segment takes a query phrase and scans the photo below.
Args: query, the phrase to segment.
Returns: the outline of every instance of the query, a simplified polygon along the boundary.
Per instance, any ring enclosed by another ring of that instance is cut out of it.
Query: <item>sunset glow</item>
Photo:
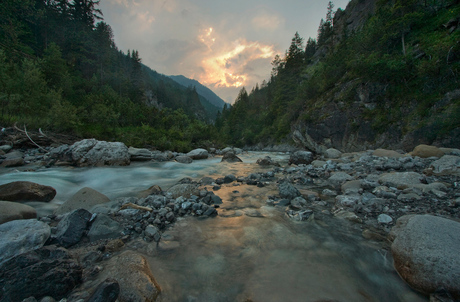
[[[247,71],[247,65],[253,61],[261,59],[270,59],[275,56],[274,46],[264,45],[258,42],[250,42],[245,39],[240,39],[234,42],[227,47],[217,50],[212,49],[212,46],[216,40],[211,36],[213,32],[213,28],[209,28],[204,35],[200,35],[199,40],[210,48],[209,58],[202,60],[203,73],[199,75],[199,82],[216,87],[241,87],[247,84],[250,76]]]

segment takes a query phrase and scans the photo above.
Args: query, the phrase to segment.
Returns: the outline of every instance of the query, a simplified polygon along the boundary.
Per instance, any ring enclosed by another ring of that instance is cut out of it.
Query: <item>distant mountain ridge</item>
[[[190,79],[182,75],[172,75],[168,77],[170,78],[181,85],[187,87],[191,87],[189,86],[195,87],[197,93],[205,98],[213,105],[221,109],[225,106],[226,102],[217,95],[210,89],[203,85],[197,81],[192,79]]]

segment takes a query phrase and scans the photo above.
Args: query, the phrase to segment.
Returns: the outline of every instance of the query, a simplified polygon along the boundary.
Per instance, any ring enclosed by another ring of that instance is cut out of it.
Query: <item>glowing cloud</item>
[[[217,88],[232,87],[240,87],[246,85],[251,76],[248,73],[248,64],[256,60],[263,59],[270,59],[275,56],[274,46],[264,45],[258,42],[250,42],[245,39],[239,39],[227,47],[224,47],[220,50],[215,50],[211,47],[216,40],[212,36],[213,28],[210,28],[197,38],[208,47],[210,51],[207,58],[202,61],[203,73],[199,75],[199,81],[207,85],[213,86]]]

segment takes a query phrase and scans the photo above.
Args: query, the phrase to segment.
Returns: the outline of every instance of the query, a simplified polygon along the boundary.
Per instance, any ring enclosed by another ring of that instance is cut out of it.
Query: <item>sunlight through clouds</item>
[[[231,1],[191,0],[104,0],[99,3],[106,21],[113,28],[116,45],[125,53],[129,50],[138,50],[143,63],[160,73],[168,75],[182,75],[199,81],[210,88],[228,102],[233,102],[242,86],[249,90],[257,84],[270,79],[271,63],[276,54],[283,55],[296,31],[304,38],[315,37],[320,19],[325,17],[328,0],[303,1],[297,0],[287,3],[276,0]],[[342,6],[349,0],[335,0],[336,7]]]
[[[211,52],[210,57],[203,60],[202,65],[204,72],[199,76],[199,81],[207,85],[211,85],[217,88],[232,87],[241,87],[248,84],[248,80],[252,77],[247,72],[247,65],[253,61],[260,59],[272,59],[276,53],[273,45],[264,45],[258,42],[249,42],[244,39],[239,39],[229,46],[231,47],[217,50]]]

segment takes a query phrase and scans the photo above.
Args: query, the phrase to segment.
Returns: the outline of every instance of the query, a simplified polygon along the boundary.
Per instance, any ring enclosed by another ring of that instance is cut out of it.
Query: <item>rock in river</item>
[[[67,213],[80,208],[85,209],[89,211],[93,207],[97,205],[109,202],[110,200],[108,197],[91,188],[86,187],[81,189],[76,193],[68,200],[61,205],[55,212],[56,215]]]
[[[460,299],[460,223],[455,221],[430,215],[407,215],[398,219],[396,225],[391,231],[390,236],[395,238],[391,246],[391,250],[394,258],[394,265],[400,276],[413,288],[427,295],[437,292],[447,292],[456,300]]]
[[[36,183],[25,181],[16,181],[14,182],[8,183],[0,186],[0,200],[11,201],[41,201],[46,202],[50,201],[54,198],[56,194],[56,190],[49,186],[41,185]]]

